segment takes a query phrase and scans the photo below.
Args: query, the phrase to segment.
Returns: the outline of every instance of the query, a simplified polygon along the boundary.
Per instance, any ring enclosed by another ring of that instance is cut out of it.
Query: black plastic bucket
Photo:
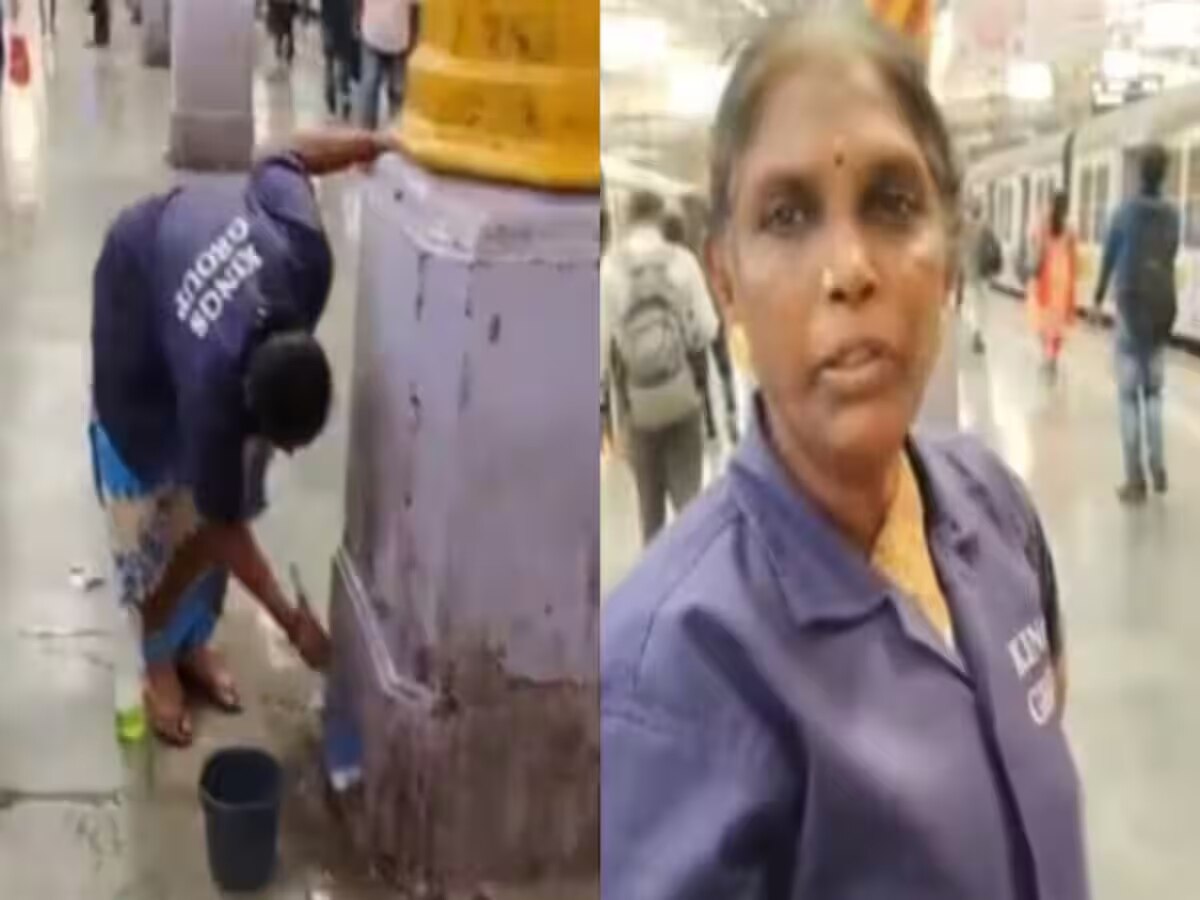
[[[245,747],[222,749],[210,756],[202,771],[199,789],[204,812],[208,857],[212,878],[221,889],[229,891],[253,891],[261,889],[271,880],[277,864],[279,823],[282,792],[282,770],[274,758],[261,750]]]

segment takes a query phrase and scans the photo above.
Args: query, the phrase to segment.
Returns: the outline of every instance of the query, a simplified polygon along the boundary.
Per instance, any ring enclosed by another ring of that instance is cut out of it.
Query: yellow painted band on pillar
[[[408,64],[405,103],[398,131],[401,144],[412,157],[433,169],[554,189],[596,189],[600,183],[599,89],[600,3],[572,0],[426,0],[419,44]]]
[[[867,0],[868,7],[882,21],[913,39],[921,50],[927,63],[929,59],[932,37],[933,0]]]

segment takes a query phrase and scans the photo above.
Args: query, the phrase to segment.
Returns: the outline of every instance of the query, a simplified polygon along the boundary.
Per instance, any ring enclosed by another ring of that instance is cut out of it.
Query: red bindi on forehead
[[[919,144],[878,72],[870,65],[859,60],[829,59],[823,56],[797,66],[777,77],[765,96],[756,130],[735,170],[735,180],[753,170],[759,175],[785,170],[833,168],[840,170],[880,157],[909,158],[927,174],[928,167]]]

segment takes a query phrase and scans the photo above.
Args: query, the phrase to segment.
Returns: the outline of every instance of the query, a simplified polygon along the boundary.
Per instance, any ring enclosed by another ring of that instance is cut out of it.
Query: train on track
[[[1077,303],[1091,305],[1109,222],[1121,201],[1139,189],[1139,149],[1152,142],[1165,146],[1170,159],[1164,193],[1181,211],[1181,237],[1177,268],[1179,308],[1174,335],[1180,343],[1200,348],[1200,85],[1173,89],[1092,118],[1081,126],[1036,138],[1025,145],[984,157],[968,169],[967,188],[983,201],[986,217],[1004,249],[1005,265],[996,285],[1017,294],[1023,291],[1016,268],[1055,190],[1065,189],[1069,197],[1069,219],[1077,234],[1080,261]],[[1103,308],[1111,315],[1111,294]]]

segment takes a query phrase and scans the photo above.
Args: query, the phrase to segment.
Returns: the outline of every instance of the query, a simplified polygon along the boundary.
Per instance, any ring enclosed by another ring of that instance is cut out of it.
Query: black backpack
[[[1123,288],[1127,324],[1134,338],[1141,343],[1159,345],[1169,340],[1177,314],[1175,258],[1178,247],[1179,223],[1178,213],[1172,205],[1157,198],[1140,197],[1131,202],[1125,252],[1127,258]]]

